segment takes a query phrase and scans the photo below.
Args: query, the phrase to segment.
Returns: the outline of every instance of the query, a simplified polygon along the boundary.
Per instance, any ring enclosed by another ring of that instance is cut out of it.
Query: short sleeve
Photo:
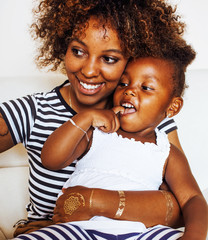
[[[177,127],[175,122],[173,118],[165,118],[157,127],[159,131],[164,132],[167,134],[175,130],[177,130]]]
[[[4,103],[0,104],[0,111],[8,127],[12,137],[14,144],[23,143],[25,146],[30,136],[31,130],[34,123],[35,112],[36,110],[35,102],[35,98],[32,96],[28,96],[9,101]]]

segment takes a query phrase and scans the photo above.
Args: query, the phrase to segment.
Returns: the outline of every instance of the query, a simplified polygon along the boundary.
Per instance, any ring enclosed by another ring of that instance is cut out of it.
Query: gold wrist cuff
[[[125,202],[126,200],[124,191],[118,191],[119,197],[119,204],[118,209],[114,217],[115,218],[120,218],[122,216],[125,206]]]
[[[166,200],[166,209],[167,207],[166,213],[165,224],[168,226],[170,222],[171,218],[172,220],[173,212],[173,202],[171,198],[170,193],[164,190],[161,190],[162,193]]]

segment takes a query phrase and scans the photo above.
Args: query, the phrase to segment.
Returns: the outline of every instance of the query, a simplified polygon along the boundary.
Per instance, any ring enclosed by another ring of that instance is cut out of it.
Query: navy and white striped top
[[[0,111],[7,124],[15,145],[21,142],[25,147],[28,153],[29,167],[30,171],[29,176],[29,189],[30,201],[27,206],[28,216],[28,220],[47,219],[52,217],[58,193],[61,191],[62,187],[74,170],[75,162],[69,166],[61,170],[55,171],[49,170],[43,167],[40,156],[43,145],[46,140],[51,133],[65,122],[71,117],[77,113],[74,110],[70,108],[63,98],[60,93],[59,89],[70,82],[66,81],[65,83],[49,92],[45,93],[38,93],[0,104]],[[160,130],[167,133],[176,129],[177,128],[173,119],[165,119],[159,127]]]

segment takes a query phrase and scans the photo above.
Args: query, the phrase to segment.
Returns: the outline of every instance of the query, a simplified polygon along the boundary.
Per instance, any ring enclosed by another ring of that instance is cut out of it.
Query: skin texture
[[[174,65],[169,61],[148,57],[136,60],[129,63],[114,94],[114,105],[116,106],[113,110],[99,110],[93,109],[81,112],[73,117],[74,122],[80,127],[88,132],[90,138],[93,131],[91,127],[97,127],[106,132],[116,132],[123,137],[132,138],[138,141],[156,143],[154,127],[168,115],[172,117],[178,113],[183,105],[182,97],[173,95],[174,89],[173,79],[174,71]],[[170,154],[167,161],[164,177],[170,188],[176,196],[185,217],[185,224],[186,230],[184,235],[181,239],[206,239],[208,219],[207,218],[207,205],[189,167],[187,160],[182,152],[176,147],[171,145]],[[64,124],[49,137],[44,146],[42,153],[42,162],[47,168],[54,169],[60,169],[85,154],[89,147],[85,134],[81,130],[69,122]],[[111,209],[106,210],[106,203],[97,201],[93,202],[93,208],[89,206],[89,200],[87,207],[90,211],[87,215],[85,210],[81,208],[71,216],[65,218],[66,221],[78,220],[81,215],[84,221],[95,215],[102,215],[113,218],[115,217],[117,198],[113,199]],[[128,197],[127,206],[120,219],[146,222],[144,223],[148,226],[154,225],[153,221],[148,221],[147,217],[142,214],[138,217],[139,206]],[[60,211],[64,211],[59,209],[60,204],[58,203],[53,220],[56,222],[60,222]],[[90,195],[86,188],[78,186],[77,191],[82,193],[89,199]],[[103,194],[100,190],[95,189],[94,198],[100,199]],[[131,196],[136,193],[128,192]],[[69,194],[68,188],[65,193]],[[73,140],[69,137],[73,135]],[[151,202],[152,206],[156,203]],[[108,196],[109,192],[104,194]],[[147,207],[147,201],[144,205]],[[199,226],[199,220],[202,224]],[[144,194],[142,191],[140,196]]]

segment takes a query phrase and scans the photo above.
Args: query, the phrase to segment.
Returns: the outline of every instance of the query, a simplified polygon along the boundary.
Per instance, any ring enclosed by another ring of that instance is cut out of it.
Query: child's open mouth
[[[124,111],[122,114],[122,115],[131,114],[136,112],[136,110],[133,104],[131,103],[130,103],[124,102],[126,103],[122,103],[121,106],[124,107],[125,110]]]

